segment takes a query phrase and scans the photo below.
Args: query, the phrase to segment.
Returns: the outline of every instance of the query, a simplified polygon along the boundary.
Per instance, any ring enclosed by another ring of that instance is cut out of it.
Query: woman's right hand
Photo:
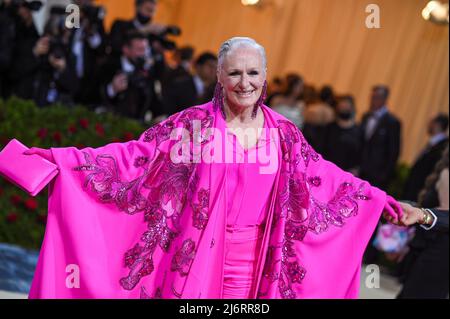
[[[24,151],[23,155],[38,155],[44,158],[53,163],[55,163],[52,152],[48,149],[44,149],[35,147],[33,147],[28,150]]]

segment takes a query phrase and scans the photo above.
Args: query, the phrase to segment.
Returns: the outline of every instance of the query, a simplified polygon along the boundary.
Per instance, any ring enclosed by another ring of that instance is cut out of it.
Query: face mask
[[[146,24],[151,20],[150,17],[142,15],[143,14],[137,13],[137,16],[136,17],[139,22],[139,23],[144,24]]]
[[[353,112],[348,111],[344,111],[342,112],[338,112],[337,115],[340,119],[344,120],[348,120],[352,118],[353,116]]]

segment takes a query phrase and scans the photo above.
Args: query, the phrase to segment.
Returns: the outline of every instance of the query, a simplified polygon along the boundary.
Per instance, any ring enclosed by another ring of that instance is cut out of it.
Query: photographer
[[[106,37],[103,22],[105,12],[102,7],[94,5],[92,0],[74,0],[74,4],[78,5],[80,9],[80,28],[71,29],[69,44],[71,53],[74,57],[75,68],[77,77],[80,82],[79,88],[75,95],[75,102],[86,105],[98,105],[100,102],[99,89],[100,83],[97,82],[98,76],[98,67],[105,57],[105,51]]]
[[[54,103],[60,102],[70,105],[73,101],[73,96],[77,89],[78,81],[76,77],[74,68],[73,61],[68,50],[68,40],[69,32],[64,27],[64,17],[61,12],[61,8],[52,8],[50,17],[45,27],[44,35],[40,39],[32,23],[30,23],[26,30],[18,28],[17,33],[16,47],[10,77],[13,89],[13,94],[23,98],[33,99],[39,107]],[[28,20],[24,19],[25,26]]]
[[[6,98],[9,94],[9,90],[8,81],[7,77],[12,60],[13,52],[13,45],[15,37],[16,31],[14,18],[12,12],[12,0],[4,0],[0,2],[0,98]]]
[[[119,57],[112,56],[108,62],[103,66],[101,71],[102,81],[101,93],[103,98],[103,104],[108,108],[119,114],[138,120],[143,120],[145,113],[149,110],[154,114],[158,113],[155,102],[154,81],[150,71],[151,64],[145,54],[149,46],[148,39],[143,35],[137,32],[131,32],[126,37],[122,49],[122,55]]]
[[[155,14],[157,6],[157,0],[136,0],[136,15],[134,19],[130,20],[118,20],[113,23],[110,34],[110,40],[111,50],[113,55],[120,55],[123,42],[126,34],[131,31],[138,31],[149,39],[149,48],[146,53],[147,57],[152,61],[152,71],[156,79],[162,79],[165,69],[164,50],[172,50],[176,47],[175,43],[167,39],[168,34],[176,36],[181,34],[181,30],[175,26],[169,26],[153,23],[153,18]]]
[[[29,75],[33,73],[35,68],[35,60],[32,54],[32,50],[39,37],[36,27],[33,20],[32,12],[39,10],[42,4],[38,1],[29,2],[17,0],[8,0],[2,2],[0,29],[0,34],[2,46],[0,47],[1,53],[1,73],[3,92],[5,97],[11,93],[26,98],[31,98],[29,88],[29,86],[24,82],[29,81]],[[8,82],[8,88],[5,87]]]
[[[217,58],[215,54],[208,52],[204,52],[197,57],[194,64],[194,72],[181,66],[173,71],[165,82],[162,88],[165,114],[171,115],[183,110],[183,106],[188,105],[195,105],[204,103],[213,99],[214,90],[217,80],[216,76],[217,64]]]

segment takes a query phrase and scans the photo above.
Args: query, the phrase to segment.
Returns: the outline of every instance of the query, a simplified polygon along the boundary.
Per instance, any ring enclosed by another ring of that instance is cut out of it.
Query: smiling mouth
[[[250,90],[252,91],[236,91],[236,94],[240,97],[249,97],[253,94],[255,90]]]

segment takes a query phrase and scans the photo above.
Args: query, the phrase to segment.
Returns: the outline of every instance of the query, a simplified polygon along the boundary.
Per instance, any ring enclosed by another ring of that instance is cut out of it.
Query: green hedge
[[[82,107],[69,108],[61,105],[39,108],[31,101],[27,101],[12,97],[6,101],[0,100],[0,150],[14,137],[26,145],[44,148],[72,146],[82,148],[86,146],[97,147],[113,142],[124,142],[138,137],[146,129],[137,122],[107,113],[97,114]],[[0,177],[0,242],[16,244],[26,248],[39,249],[43,237],[47,212],[47,190],[43,191],[35,198],[31,197],[25,192]]]

